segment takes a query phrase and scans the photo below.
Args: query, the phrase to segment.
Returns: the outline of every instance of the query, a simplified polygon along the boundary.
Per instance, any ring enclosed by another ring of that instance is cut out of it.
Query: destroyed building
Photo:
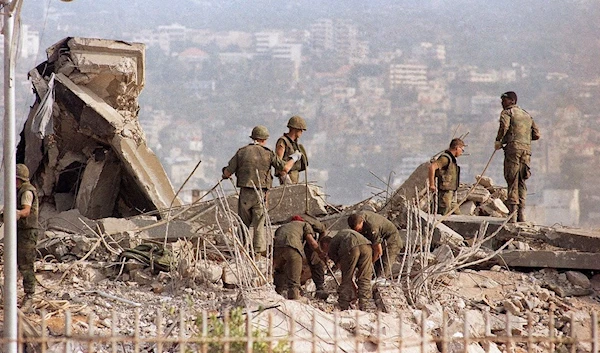
[[[16,160],[29,166],[32,176],[32,183],[37,187],[40,199],[43,204],[59,212],[77,208],[83,216],[93,219],[115,216],[124,217],[181,205],[162,166],[155,155],[146,144],[144,135],[138,120],[139,107],[137,99],[145,84],[144,67],[145,48],[143,44],[87,38],[65,38],[46,50],[48,59],[29,72],[36,99],[22,131]]]
[[[226,195],[219,184],[190,205],[181,204],[158,159],[147,146],[139,123],[137,98],[144,85],[144,48],[143,44],[87,38],[66,38],[47,49],[48,60],[29,72],[37,99],[22,131],[17,160],[28,165],[42,202],[41,237],[38,246],[37,276],[44,289],[34,300],[38,311],[21,316],[27,323],[27,337],[65,337],[74,332],[82,337],[143,337],[146,351],[162,351],[165,337],[203,335],[208,331],[193,325],[210,311],[217,318],[233,307],[246,308],[253,325],[264,327],[275,322],[274,339],[292,338],[293,352],[361,351],[456,352],[508,351],[541,351],[547,347],[537,337],[568,338],[571,350],[590,351],[593,327],[588,312],[600,308],[595,296],[600,290],[600,277],[591,271],[600,270],[600,236],[599,232],[528,224],[507,225],[504,189],[483,176],[471,184],[463,184],[458,192],[464,216],[437,216],[427,212],[430,197],[425,186],[427,162],[388,198],[367,200],[351,206],[328,205],[319,187],[310,183],[272,188],[268,210],[271,231],[295,214],[310,213],[326,224],[331,233],[346,227],[346,217],[355,210],[370,209],[388,217],[401,229],[409,243],[394,265],[395,282],[373,283],[378,314],[356,311],[335,311],[336,273],[328,274],[326,285],[331,297],[324,301],[314,298],[309,273],[303,288],[306,302],[290,301],[276,294],[271,285],[271,254],[265,259],[254,258],[237,237],[244,229],[236,214],[236,194]],[[148,254],[136,245],[163,244],[161,251]],[[46,325],[42,309],[51,311],[54,325]],[[139,343],[124,342],[122,352]],[[71,313],[79,318],[71,322]]]

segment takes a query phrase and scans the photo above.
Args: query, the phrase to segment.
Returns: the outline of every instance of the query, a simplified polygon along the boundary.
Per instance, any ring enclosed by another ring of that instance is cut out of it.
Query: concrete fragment
[[[491,177],[478,175],[477,174],[476,179],[481,186],[489,190],[491,188],[493,188],[494,184],[494,183]]]
[[[435,225],[433,240],[434,244],[447,244],[453,246],[459,247],[464,245],[464,239],[461,235],[442,223],[437,220],[442,215],[431,215],[419,209],[419,215],[430,227]],[[422,225],[425,227],[425,224]]]
[[[326,205],[323,192],[320,187],[316,185],[308,184],[308,190],[306,184],[294,184],[275,187],[269,191],[269,201],[268,205],[269,209],[269,216],[272,223],[279,223],[287,220],[293,215],[297,214],[308,213],[314,216],[319,216],[327,214]]]
[[[81,234],[90,233],[88,227],[94,230],[96,229],[96,222],[89,219],[80,214],[80,212],[76,209],[71,209],[71,210],[59,213],[59,214],[46,220],[46,230],[57,230],[65,232],[73,233],[77,233]]]
[[[529,267],[575,269],[600,270],[600,254],[596,253],[591,253],[571,251],[555,251],[533,250],[528,251],[513,250],[503,251],[495,257],[500,265],[506,264],[510,267]]]
[[[435,249],[432,253],[435,256],[436,262],[441,263],[454,260],[454,255],[449,245],[443,244]]]
[[[572,283],[574,285],[584,288],[591,288],[591,283],[587,276],[580,272],[576,271],[567,271],[565,273],[568,281]]]
[[[459,206],[460,212],[463,215],[474,215],[474,213],[476,209],[476,204],[472,201],[468,201],[464,202]]]
[[[465,185],[461,185],[457,191],[457,200],[465,200],[472,201],[476,203],[481,203],[486,202],[490,198],[491,194],[487,189],[480,185],[476,185],[472,191],[472,186]],[[468,193],[470,189],[471,191],[472,192]]]
[[[217,282],[222,278],[223,274],[223,267],[213,264],[208,264],[205,266],[201,267],[201,271],[202,275],[206,281],[213,283]]]
[[[119,191],[119,186],[121,179],[121,171],[120,164],[113,152],[109,150],[100,149],[93,157],[88,160],[79,184],[75,206],[83,215],[91,219],[103,218],[112,216]]]
[[[166,223],[159,222],[142,218],[131,218],[130,221],[138,227],[131,230],[140,238],[150,240],[160,240],[175,241],[178,239],[189,239],[196,238],[199,236],[193,230],[191,224],[187,222],[179,220],[172,220]]]

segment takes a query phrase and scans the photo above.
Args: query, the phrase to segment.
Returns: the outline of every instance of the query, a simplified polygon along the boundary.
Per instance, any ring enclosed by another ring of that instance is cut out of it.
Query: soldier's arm
[[[503,142],[502,141],[508,130],[510,126],[510,115],[505,111],[503,111],[500,116],[499,123],[499,127],[497,135],[495,141],[499,142]]]
[[[378,244],[373,243],[372,246],[372,260],[373,264],[375,262],[381,257],[382,253],[382,247],[381,243],[376,243]]]
[[[428,172],[428,179],[429,189],[432,191],[436,191],[435,174],[436,170],[440,167],[437,160],[430,164]]]
[[[275,152],[278,157],[282,159],[284,159],[283,158],[285,151],[285,143],[281,140],[283,139],[279,139],[276,144]]]
[[[235,172],[237,169],[237,152],[230,160],[227,166],[222,169],[222,177],[223,179],[227,179],[231,177]]]
[[[18,220],[22,218],[25,218],[29,216],[31,212],[31,206],[33,202],[33,195],[31,191],[26,191],[22,196],[21,204],[23,205],[23,209],[18,209],[16,213],[17,219]]]
[[[534,140],[539,140],[541,136],[540,130],[539,129],[535,123],[535,122],[532,118],[532,132],[531,139]]]
[[[285,162],[278,156],[273,152],[272,154],[272,158],[271,165],[277,170],[281,170],[286,173],[292,168],[295,162],[292,158],[286,162]]]

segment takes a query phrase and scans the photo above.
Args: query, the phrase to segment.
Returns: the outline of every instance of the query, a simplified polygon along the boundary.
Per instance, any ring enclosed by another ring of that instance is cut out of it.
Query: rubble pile
[[[69,37],[48,49],[48,60],[30,72],[38,99],[22,132],[19,155],[32,171],[32,182],[39,188],[41,207],[36,275],[41,287],[35,297],[34,310],[23,316],[35,324],[44,310],[56,321],[47,327],[51,336],[63,336],[66,311],[75,315],[74,332],[84,334],[89,317],[95,318],[99,335],[113,330],[122,335],[131,335],[137,310],[143,336],[162,334],[156,322],[159,312],[175,334],[179,314],[187,322],[194,322],[202,313],[221,314],[234,307],[263,308],[274,316],[279,335],[288,336],[290,319],[296,322],[295,336],[318,336],[321,351],[330,351],[335,345],[353,352],[354,341],[332,341],[337,284],[329,273],[324,288],[331,293],[327,301],[316,299],[310,273],[304,275],[303,300],[288,301],[271,289],[272,254],[259,258],[247,251],[238,235],[247,233],[236,214],[237,195],[220,195],[218,186],[190,205],[182,205],[156,157],[147,146],[137,120],[137,97],[144,84],[143,64],[144,52],[141,44]],[[271,222],[268,235],[293,215],[307,212],[319,219],[332,233],[347,226],[347,216],[356,210],[369,209],[386,216],[397,225],[410,244],[394,265],[395,280],[374,282],[374,297],[382,321],[377,324],[375,314],[351,310],[337,313],[339,338],[362,336],[361,350],[398,349],[398,335],[418,338],[425,327],[424,337],[462,336],[466,319],[470,337],[489,335],[526,335],[584,337],[591,335],[590,312],[599,310],[600,278],[591,271],[600,270],[600,255],[591,251],[600,248],[600,232],[542,226],[526,223],[507,225],[506,191],[482,175],[472,184],[462,184],[457,193],[462,215],[441,216],[429,214],[425,184],[428,163],[424,163],[386,200],[366,200],[350,207],[328,205],[318,184],[276,186],[270,193],[269,218]],[[52,103],[51,124],[36,132],[38,109],[54,77],[57,99]],[[472,342],[468,351],[500,351],[506,347],[492,343],[487,348]],[[442,350],[440,344],[403,348],[407,351],[434,352]],[[460,343],[451,343],[447,352],[461,351]],[[374,339],[379,324],[383,326],[381,341]],[[547,348],[544,343],[534,343],[533,352]],[[313,315],[319,319],[319,329],[310,325]],[[578,349],[590,351],[584,343]],[[264,314],[256,319],[266,321]]]

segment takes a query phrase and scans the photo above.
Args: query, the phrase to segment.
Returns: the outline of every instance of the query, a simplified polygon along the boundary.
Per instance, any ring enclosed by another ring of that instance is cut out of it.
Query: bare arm
[[[382,253],[382,247],[381,243],[377,243],[379,244],[372,244],[372,262],[375,262],[381,257]]]
[[[439,169],[439,165],[436,160],[430,164],[428,173],[429,189],[432,191],[436,191],[435,174],[436,170]]]
[[[25,205],[22,210],[17,210],[16,214],[17,216],[17,220],[22,219],[20,218],[25,218],[29,216],[31,212],[31,206],[29,205]]]

